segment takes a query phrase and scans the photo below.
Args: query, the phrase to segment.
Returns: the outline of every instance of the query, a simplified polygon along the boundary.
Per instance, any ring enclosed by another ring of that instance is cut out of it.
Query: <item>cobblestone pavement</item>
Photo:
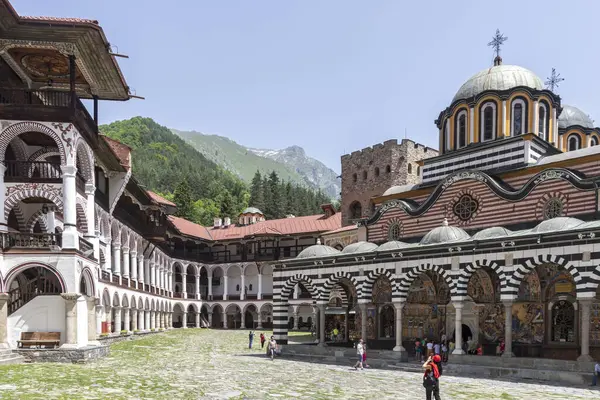
[[[190,329],[178,330],[113,345],[108,358],[89,365],[35,364],[0,367],[0,398],[5,399],[262,399],[425,399],[420,374],[387,370],[373,370],[356,371],[348,367],[309,363],[276,358],[273,362],[263,356],[257,336],[252,351],[247,348],[248,331],[216,331]],[[441,384],[442,399],[581,399],[600,398],[600,391],[587,389],[445,376]]]

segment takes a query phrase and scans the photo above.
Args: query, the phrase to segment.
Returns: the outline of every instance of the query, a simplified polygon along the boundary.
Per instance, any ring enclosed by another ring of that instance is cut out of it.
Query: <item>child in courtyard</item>
[[[274,359],[275,352],[277,347],[277,343],[273,336],[272,335],[269,344],[269,351],[271,360],[273,361]]]

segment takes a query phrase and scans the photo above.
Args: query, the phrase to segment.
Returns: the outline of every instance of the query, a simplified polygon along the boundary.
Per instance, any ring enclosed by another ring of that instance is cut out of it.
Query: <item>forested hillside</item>
[[[247,184],[205,157],[189,144],[165,127],[158,124],[150,118],[136,117],[131,119],[100,126],[101,133],[130,146],[132,150],[133,172],[137,180],[147,188],[178,204],[178,215],[204,225],[211,225],[214,217],[230,217],[235,221],[240,211],[249,205],[257,207],[263,211],[269,219],[285,217],[286,213],[298,216],[320,213],[319,205],[328,202],[327,197],[291,183],[281,181],[276,173],[272,172],[269,176],[264,178],[258,174],[260,184],[252,184],[252,198]]]

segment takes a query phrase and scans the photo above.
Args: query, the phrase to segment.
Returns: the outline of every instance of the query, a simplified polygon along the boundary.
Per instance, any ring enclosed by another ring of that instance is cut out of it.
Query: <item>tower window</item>
[[[595,146],[599,145],[598,144],[598,138],[596,136],[592,136],[590,139],[590,143],[589,145],[590,147]]]
[[[570,151],[577,150],[581,148],[579,135],[575,134],[571,134],[568,138],[568,151]]]
[[[380,173],[380,171],[378,167],[376,167],[374,171],[375,175],[375,177],[379,177]]]
[[[511,135],[516,136],[525,133],[527,124],[526,123],[526,103],[521,99],[515,99],[512,104],[512,108]]]
[[[357,182],[357,175],[355,172],[353,175],[353,182]]]
[[[539,137],[545,140],[547,140],[547,130],[548,126],[547,121],[548,121],[547,114],[547,108],[545,104],[540,102],[539,106],[538,115],[538,133]]]
[[[420,166],[417,166],[417,176],[420,176]]]
[[[412,174],[412,165],[409,163],[408,162],[408,166],[407,168],[408,174]]]
[[[387,174],[391,173],[391,167],[392,166],[388,165],[386,167],[386,173],[389,173]]]
[[[368,175],[367,172],[368,171],[363,171],[363,180],[366,180]]]
[[[466,130],[467,122],[467,114],[465,109],[458,114],[458,117],[456,127],[456,148],[458,149],[466,146],[467,140],[467,128]]]
[[[483,105],[481,113],[481,128],[482,136],[481,140],[484,141],[492,140],[496,135],[496,126],[495,122],[496,118],[496,104],[491,102]]]

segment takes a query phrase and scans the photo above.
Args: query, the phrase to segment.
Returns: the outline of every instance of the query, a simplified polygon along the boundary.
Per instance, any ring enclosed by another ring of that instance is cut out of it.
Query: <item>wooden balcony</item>
[[[24,182],[47,183],[62,183],[62,169],[59,163],[44,162],[34,161],[36,162],[24,161],[18,161],[8,160],[4,162],[6,167],[5,176],[5,182]],[[85,194],[85,180],[82,174],[78,171],[76,175],[76,188],[80,194]]]
[[[0,88],[0,113],[4,119],[29,120],[72,123],[76,125],[79,131],[82,133],[95,144],[97,143],[98,126],[87,110],[83,103],[77,97],[74,93],[68,91],[48,90],[32,90],[21,88]]]
[[[38,249],[59,250],[61,243],[61,234],[39,233],[14,233],[1,233],[2,250],[19,249]]]

